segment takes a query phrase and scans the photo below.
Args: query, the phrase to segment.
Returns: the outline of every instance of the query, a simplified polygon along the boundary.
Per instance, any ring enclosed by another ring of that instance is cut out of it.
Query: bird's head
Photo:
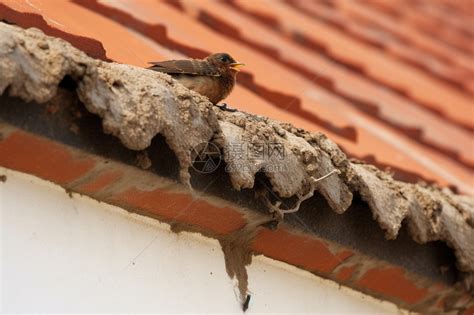
[[[215,65],[224,70],[229,70],[237,72],[241,70],[238,68],[242,66],[245,64],[238,62],[236,62],[229,54],[225,53],[217,53],[211,55],[206,58],[207,61]]]

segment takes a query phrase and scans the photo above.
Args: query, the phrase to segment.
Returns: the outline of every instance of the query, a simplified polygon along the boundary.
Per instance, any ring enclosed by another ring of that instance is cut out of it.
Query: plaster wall
[[[235,284],[226,274],[223,254],[217,241],[197,234],[183,232],[179,234],[171,232],[168,225],[74,193],[70,195],[61,187],[26,174],[0,168],[0,175],[6,175],[6,182],[0,182],[1,272],[0,313],[27,312],[131,312],[242,313]],[[402,312],[393,304],[380,301],[288,265],[258,255],[249,268],[249,286],[252,296],[248,313],[279,313],[396,314]]]

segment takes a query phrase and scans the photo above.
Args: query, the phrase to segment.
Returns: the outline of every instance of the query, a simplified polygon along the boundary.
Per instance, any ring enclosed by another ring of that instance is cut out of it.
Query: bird
[[[219,106],[219,102],[226,98],[231,92],[235,85],[237,73],[240,71],[240,67],[245,64],[238,62],[227,53],[214,53],[203,59],[194,59],[172,60],[157,62],[149,62],[153,65],[147,69],[169,74],[172,78],[176,80],[187,88],[195,91],[202,95],[207,97],[211,103],[223,110],[232,111],[237,111],[228,107],[225,103]]]

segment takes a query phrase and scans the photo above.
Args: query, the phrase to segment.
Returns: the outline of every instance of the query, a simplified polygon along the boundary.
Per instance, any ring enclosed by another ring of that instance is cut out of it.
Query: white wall
[[[1,241],[1,312],[197,312],[212,312],[241,313],[233,282],[226,274],[222,252],[217,241],[189,233],[172,234],[167,225],[76,194],[71,199],[61,187],[28,175],[0,168],[0,174],[7,174],[7,182],[0,183]],[[379,301],[285,264],[263,257],[256,257],[249,269],[249,278],[252,297],[248,313],[343,313],[380,314],[401,312],[392,304]]]

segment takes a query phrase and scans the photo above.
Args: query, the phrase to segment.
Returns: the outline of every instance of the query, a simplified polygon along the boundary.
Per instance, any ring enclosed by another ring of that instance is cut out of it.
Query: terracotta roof
[[[293,123],[306,129],[325,132],[350,155],[394,170],[396,178],[415,181],[421,178],[472,193],[474,153],[471,90],[458,83],[471,84],[473,73],[468,53],[457,45],[447,45],[445,38],[455,34],[469,47],[470,33],[444,14],[439,18],[439,7],[426,3],[418,5],[446,23],[446,31],[438,38],[426,35],[430,32],[426,18],[373,1],[368,5],[356,2],[338,1],[326,4],[294,1],[268,4],[261,1],[246,1],[226,3],[202,1],[167,2],[141,1],[101,2],[76,0],[72,2],[52,3],[45,1],[2,1],[7,6],[3,11],[4,18],[13,19],[18,25],[39,27],[50,34],[63,37],[94,57],[109,58],[118,62],[143,66],[149,61],[183,56],[198,57],[225,49],[249,65],[239,78],[239,86],[227,101],[243,109]],[[33,13],[34,17],[19,13]]]
[[[257,1],[216,2],[202,1],[165,2],[145,1],[98,2],[90,1],[55,2],[31,0],[23,2],[2,0],[0,4],[0,19],[26,27],[36,27],[48,34],[65,39],[92,57],[144,67],[148,61],[181,57],[202,57],[211,52],[226,50],[248,66],[239,76],[239,84],[227,102],[245,111],[270,117],[310,131],[322,131],[350,156],[393,170],[396,179],[413,182],[425,179],[472,194],[474,155],[472,93],[473,66],[469,61],[473,33],[465,24],[473,12],[463,8],[463,3],[455,4],[441,1],[412,3],[418,10],[400,10],[401,6],[380,2],[363,3],[342,1],[310,3],[306,1],[271,2]],[[335,251],[317,241],[303,251],[328,251],[327,258],[301,260],[290,248],[280,251],[270,246],[285,239],[294,243],[299,236],[284,228],[274,232],[261,231],[253,248],[272,257],[287,261],[326,276],[349,281],[350,285],[399,301],[405,308],[414,305],[420,309],[433,306],[433,296],[446,289],[441,285],[436,290],[405,279],[406,271],[390,264],[363,271],[360,266],[360,256],[347,251],[344,246]],[[462,213],[466,202],[449,192],[420,187],[415,194],[410,186],[401,186],[376,170],[352,164],[362,182],[349,185],[360,193],[390,237],[396,237],[402,221],[416,206],[446,209],[445,216],[454,208],[454,217],[469,221],[469,212]],[[41,149],[55,145],[16,130],[3,142],[3,149],[27,157],[32,156],[22,151],[38,148],[36,163],[32,170],[28,160],[2,161],[3,165],[30,172],[66,185],[75,182],[74,188],[84,193],[98,194],[125,174],[122,168],[105,168],[93,176],[87,174],[97,167],[97,161],[83,160],[59,147],[44,153]],[[131,187],[113,195],[111,201],[149,214],[157,210],[152,203],[165,203],[169,198],[168,213],[158,213],[159,218],[175,219],[176,199],[181,208],[194,203],[187,193],[178,190],[171,194],[149,179],[151,189]],[[226,234],[239,228],[248,220],[246,212],[232,210],[232,206],[211,206],[204,200],[181,218],[179,222],[193,224],[218,234]],[[133,149],[145,149],[157,132],[166,134],[166,130],[147,124],[148,135],[141,133],[129,139],[112,125],[105,123],[105,130],[121,136],[122,143]],[[458,250],[446,222],[443,218],[433,229],[442,234],[420,233],[417,241],[443,239]],[[387,206],[387,198],[394,190],[415,195],[416,205],[409,205],[395,194],[391,197],[394,218],[388,219],[376,211]],[[406,284],[406,293],[379,284],[387,277],[393,277]],[[49,168],[43,162],[56,156],[59,165],[71,161],[61,172]],[[411,214],[410,229],[424,229],[417,217]],[[470,306],[473,300],[457,293],[456,303]],[[435,299],[446,310],[447,296]],[[321,192],[336,211],[331,194]],[[373,193],[379,190],[388,193],[378,199]],[[89,110],[102,116],[101,110],[89,105]],[[454,207],[445,201],[459,198]],[[29,149],[22,147],[23,142],[35,144]],[[183,167],[187,159],[176,154]],[[211,220],[220,218],[222,224],[216,225]],[[84,95],[80,99],[86,104],[91,104]],[[426,196],[435,203],[428,207]],[[455,19],[448,12],[460,12]],[[470,236],[471,224],[465,235]],[[181,180],[188,175],[181,173]]]

